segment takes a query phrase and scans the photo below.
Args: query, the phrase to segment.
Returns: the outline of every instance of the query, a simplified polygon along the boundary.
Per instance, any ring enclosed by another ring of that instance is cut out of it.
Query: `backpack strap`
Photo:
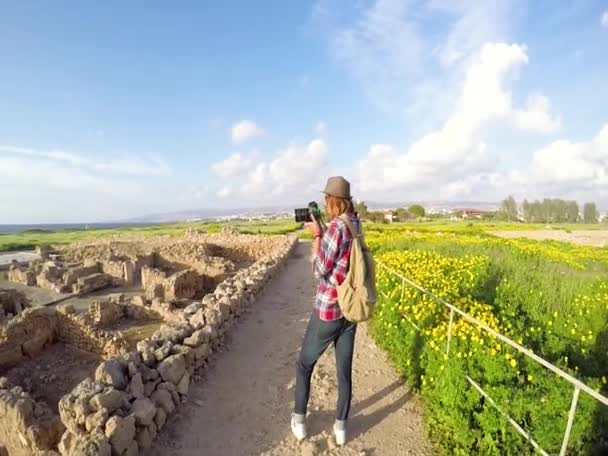
[[[360,238],[362,234],[362,230],[356,231],[355,230],[350,220],[349,219],[348,215],[344,214],[343,214],[338,217],[347,225],[347,226],[350,231],[353,238],[356,237]]]

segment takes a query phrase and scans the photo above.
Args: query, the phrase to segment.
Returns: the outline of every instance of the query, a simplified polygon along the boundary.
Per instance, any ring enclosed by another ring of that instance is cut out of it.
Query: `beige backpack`
[[[371,253],[365,243],[363,238],[362,227],[357,233],[354,229],[347,215],[344,214],[339,217],[348,227],[353,237],[349,266],[344,282],[337,287],[338,301],[341,310],[345,318],[349,321],[357,323],[365,321],[371,317],[376,301],[375,268],[374,261]]]

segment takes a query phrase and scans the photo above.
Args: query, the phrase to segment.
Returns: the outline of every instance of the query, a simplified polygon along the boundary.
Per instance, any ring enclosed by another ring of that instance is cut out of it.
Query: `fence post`
[[[579,386],[575,386],[572,399],[570,411],[569,412],[567,425],[560,453],[560,456],[565,456],[566,454],[569,439],[573,423],[574,418],[576,413],[577,403],[580,390]]]
[[[447,339],[446,354],[449,354],[451,338],[452,334],[452,327],[454,312],[454,310],[455,309],[451,308],[448,329]]]

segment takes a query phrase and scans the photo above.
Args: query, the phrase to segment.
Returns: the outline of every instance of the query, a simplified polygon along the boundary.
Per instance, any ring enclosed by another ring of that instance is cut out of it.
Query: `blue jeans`
[[[306,415],[310,392],[310,383],[313,370],[318,360],[332,342],[334,343],[338,383],[337,420],[347,420],[351,406],[352,388],[351,374],[356,328],[356,324],[343,319],[328,322],[320,319],[317,312],[313,310],[304,338],[298,361],[297,362],[294,413]]]

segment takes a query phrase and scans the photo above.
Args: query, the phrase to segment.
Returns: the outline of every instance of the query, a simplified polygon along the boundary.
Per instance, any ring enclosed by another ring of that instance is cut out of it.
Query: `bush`
[[[529,241],[507,242],[486,236],[450,235],[415,233],[396,235],[377,231],[370,235],[369,243],[376,252],[377,259],[493,328],[528,348],[592,387],[607,394],[608,360],[608,285],[603,279],[608,263],[602,250],[560,244]],[[424,401],[427,431],[441,454],[519,455],[533,453],[531,446],[467,380],[467,375],[476,382],[550,454],[559,453],[573,390],[572,385],[461,318],[454,318],[449,356],[445,354],[449,313],[447,308],[409,287],[401,298],[401,283],[396,277],[378,268],[378,289],[383,294],[371,324],[373,337],[388,354],[409,385],[418,390]],[[567,454],[606,454],[608,450],[608,409],[581,391]],[[418,332],[410,322],[422,328]]]

